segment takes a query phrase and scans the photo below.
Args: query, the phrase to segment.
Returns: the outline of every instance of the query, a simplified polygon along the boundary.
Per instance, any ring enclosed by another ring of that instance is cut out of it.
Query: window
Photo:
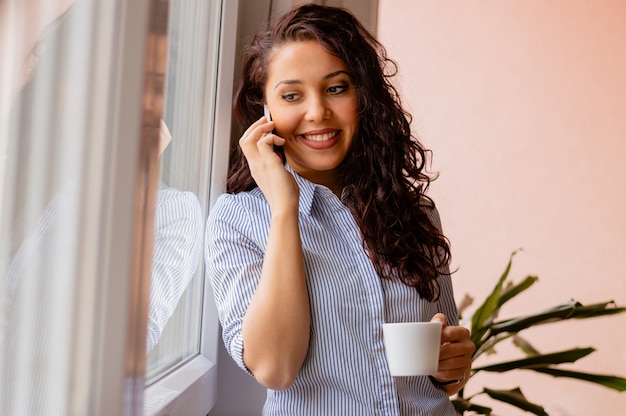
[[[161,154],[160,196],[157,200],[156,215],[155,244],[173,237],[175,246],[165,250],[176,249],[177,274],[168,273],[166,285],[162,291],[173,291],[174,301],[182,294],[173,316],[169,317],[175,304],[169,305],[163,301],[162,316],[154,327],[167,322],[162,335],[148,327],[148,347],[156,346],[149,354],[147,378],[149,384],[170,368],[200,353],[200,333],[202,320],[203,292],[202,242],[207,211],[211,154],[215,83],[220,17],[219,3],[193,0],[174,0],[170,3],[168,31],[168,65],[166,77],[164,121],[173,139]],[[161,278],[158,267],[159,259],[153,258],[152,285],[158,285]],[[166,229],[164,238],[158,238],[160,221]],[[169,209],[173,199],[176,211],[173,215],[160,210]],[[166,216],[162,222],[160,216]]]
[[[146,315],[150,282],[158,255],[152,251],[151,234],[159,237],[149,209],[168,189],[191,197],[201,220],[201,233],[210,202],[221,192],[227,168],[237,0],[115,0],[104,2],[93,0],[6,0],[0,3],[0,276],[0,411],[1,415],[46,414],[138,414],[207,415],[215,399],[218,324],[209,285],[204,285],[201,253],[174,311],[165,312],[166,327],[152,339],[151,351],[146,357]],[[169,63],[166,80],[160,80],[152,52],[159,53],[161,42],[154,39],[162,6],[169,11]],[[158,159],[159,99],[163,85],[167,92],[164,117],[174,139]],[[153,176],[160,162],[161,177]]]
[[[204,238],[204,220],[208,214],[210,202],[223,192],[226,174],[230,136],[232,89],[232,71],[237,12],[237,1],[171,0],[169,15],[169,47],[164,120],[171,133],[172,141],[161,157],[161,182],[177,192],[189,192],[197,196],[202,212],[202,242]],[[158,343],[148,356],[147,385],[145,399],[145,414],[207,414],[215,400],[218,323],[210,286],[204,282],[204,271],[201,244],[196,272],[162,333]]]
[[[10,0],[0,3],[0,43],[1,65],[0,112],[0,230],[0,413],[4,415],[46,414],[78,414],[101,415],[136,411],[143,391],[145,340],[140,340],[140,311],[147,307],[141,295],[143,284],[141,272],[145,251],[139,243],[150,224],[135,211],[145,205],[140,191],[146,171],[139,169],[140,156],[151,148],[142,144],[141,101],[147,19],[147,5],[121,0],[102,2],[87,0],[50,2],[45,0]]]

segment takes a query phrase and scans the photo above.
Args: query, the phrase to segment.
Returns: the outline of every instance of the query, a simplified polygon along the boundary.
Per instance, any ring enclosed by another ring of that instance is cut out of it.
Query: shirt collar
[[[292,174],[295,179],[300,191],[299,202],[299,211],[304,214],[310,215],[314,201],[316,197],[324,197],[325,194],[328,197],[333,196],[326,199],[333,202],[330,203],[338,204],[338,209],[341,209],[341,205],[343,205],[339,199],[335,197],[331,190],[324,186],[316,184],[299,175],[287,164],[285,164],[286,170]]]
[[[302,177],[298,174],[287,164],[285,164],[286,170],[292,174],[295,179],[300,191],[299,200],[299,211],[305,214],[310,215],[314,196],[317,185]]]

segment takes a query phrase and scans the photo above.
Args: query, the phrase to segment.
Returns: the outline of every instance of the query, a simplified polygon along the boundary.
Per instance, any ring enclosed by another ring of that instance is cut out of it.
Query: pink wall
[[[482,300],[498,278],[511,252],[522,246],[525,251],[517,255],[511,275],[517,280],[534,273],[541,279],[535,287],[501,312],[506,317],[550,307],[573,298],[587,304],[612,299],[626,306],[626,120],[626,1],[614,0],[455,1],[379,0],[379,37],[400,67],[399,85],[404,101],[414,116],[413,126],[434,154],[433,169],[441,174],[431,187],[453,248],[457,300],[466,292]],[[551,415],[626,415],[626,393],[620,394],[595,385],[518,371],[508,376],[479,376],[467,386],[470,393],[483,387],[510,388],[520,385],[528,399],[544,405]],[[595,346],[599,351],[573,365],[580,370],[626,376],[626,314],[615,317],[545,326],[526,335],[542,353],[577,347]],[[517,351],[503,347],[495,360],[519,356]],[[526,414],[503,407],[499,414]]]

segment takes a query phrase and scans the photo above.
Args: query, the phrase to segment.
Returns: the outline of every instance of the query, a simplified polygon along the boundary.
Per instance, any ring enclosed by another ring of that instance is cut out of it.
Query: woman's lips
[[[329,148],[335,145],[339,139],[341,130],[325,130],[321,131],[309,132],[299,136],[304,144],[311,148],[319,150]]]

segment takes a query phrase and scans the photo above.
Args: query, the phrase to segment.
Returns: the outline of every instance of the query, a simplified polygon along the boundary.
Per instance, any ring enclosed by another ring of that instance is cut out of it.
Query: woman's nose
[[[330,109],[326,101],[322,98],[315,97],[310,99],[307,108],[306,116],[305,117],[307,121],[319,122],[325,120],[329,118],[331,113]]]

